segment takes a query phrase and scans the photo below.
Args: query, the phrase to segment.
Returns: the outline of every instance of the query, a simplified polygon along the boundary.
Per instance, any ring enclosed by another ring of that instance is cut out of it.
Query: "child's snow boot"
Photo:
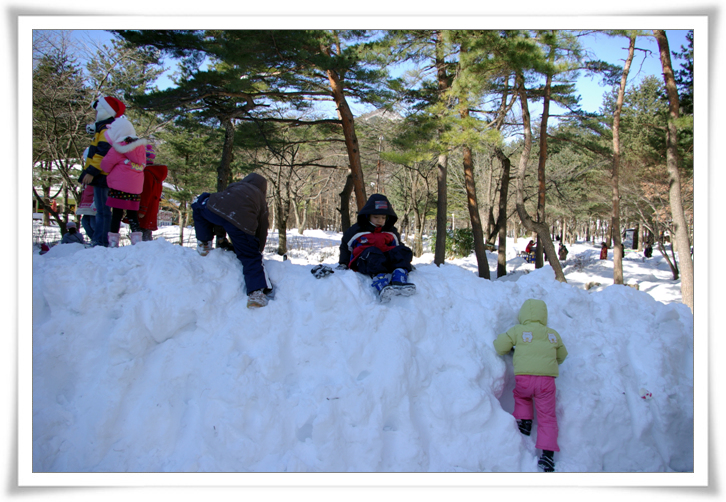
[[[218,248],[221,249],[234,252],[234,245],[226,238],[228,237],[224,237],[220,239],[218,239]],[[210,250],[211,248],[211,241],[210,244]]]
[[[383,291],[385,287],[389,285],[389,280],[388,275],[384,273],[381,273],[373,277],[373,281],[371,285],[379,295]]]
[[[412,293],[415,292],[415,284],[408,282],[408,271],[402,268],[398,268],[393,271],[391,281],[392,286],[399,286],[402,290],[409,291]]]
[[[554,451],[547,450],[543,450],[543,453],[538,462],[538,466],[545,472],[554,472],[555,463],[553,459]]]
[[[530,436],[532,427],[532,420],[525,419],[523,420],[517,420],[517,424],[521,433],[526,436]]]
[[[211,251],[212,247],[212,241],[205,241],[197,240],[197,251],[201,256],[205,256]]]
[[[393,296],[410,296],[416,293],[416,288],[414,284],[408,282],[408,271],[402,268],[398,268],[393,271],[391,282],[381,293],[381,301],[388,301]]]
[[[120,233],[118,233],[108,232],[108,247],[111,248],[117,248],[119,247],[120,237]]]
[[[142,241],[143,233],[139,231],[140,232],[131,232],[130,237],[131,244],[134,245]]]
[[[266,306],[268,303],[268,298],[265,294],[263,290],[258,290],[253,292],[248,295],[247,308],[258,308]]]

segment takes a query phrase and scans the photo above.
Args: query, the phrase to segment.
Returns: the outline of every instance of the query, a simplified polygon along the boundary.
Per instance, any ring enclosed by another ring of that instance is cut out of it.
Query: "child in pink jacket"
[[[118,247],[120,236],[119,232],[122,218],[125,210],[131,230],[130,240],[133,245],[142,240],[142,233],[138,218],[138,213],[141,193],[143,189],[144,179],[143,173],[146,163],[146,150],[147,140],[137,137],[132,124],[124,117],[120,117],[108,126],[106,133],[106,137],[111,148],[102,161],[101,169],[109,174],[106,179],[109,189],[106,205],[112,208],[112,214],[110,230],[108,234],[109,247]]]

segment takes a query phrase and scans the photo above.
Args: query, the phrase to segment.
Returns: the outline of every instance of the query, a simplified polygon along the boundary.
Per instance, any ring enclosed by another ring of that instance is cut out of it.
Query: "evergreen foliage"
[[[347,181],[357,155],[361,173],[358,189],[385,192],[400,213],[400,227],[419,255],[423,233],[446,233],[447,221],[477,236],[472,245],[493,245],[500,230],[521,233],[513,186],[521,184],[523,211],[555,232],[564,226],[579,234],[605,233],[613,204],[607,188],[613,156],[613,115],[622,69],[584,52],[579,39],[589,31],[562,30],[119,30],[111,44],[98,50],[85,69],[68,54],[64,56],[47,48],[38,51],[34,71],[34,155],[37,187],[64,186],[78,196],[79,187],[71,170],[41,170],[40,165],[73,165],[89,141],[83,127],[93,119],[88,103],[100,93],[122,98],[138,132],[155,142],[159,161],[170,166],[164,205],[186,219],[192,198],[257,169],[269,178],[277,228],[302,225],[338,229],[344,212],[354,212]],[[662,80],[650,76],[634,86],[628,85],[621,117],[621,218],[624,228],[639,224],[658,234],[670,229],[665,159],[668,105]],[[673,54],[685,61],[676,73],[681,109],[678,125],[678,168],[684,181],[683,200],[687,212],[693,213],[693,32],[689,33],[688,46]],[[583,71],[613,88],[598,113],[583,113],[573,83]],[[556,103],[562,111],[549,123],[549,112],[535,112],[528,145],[522,138],[523,98],[529,107]],[[389,112],[374,119],[345,117],[346,98]],[[172,86],[161,90],[154,83],[170,58],[178,64]],[[336,118],[321,115],[315,103],[333,102],[341,114]],[[388,72],[402,65],[410,68],[393,79]],[[511,165],[511,180],[504,177],[504,159]],[[631,32],[610,30],[605,34],[620,37]],[[526,154],[521,180],[517,179],[518,166]],[[37,193],[44,201],[58,193]]]

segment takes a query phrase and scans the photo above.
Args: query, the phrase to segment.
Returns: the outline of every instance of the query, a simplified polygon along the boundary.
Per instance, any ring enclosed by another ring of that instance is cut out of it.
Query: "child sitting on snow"
[[[85,243],[82,234],[78,233],[76,223],[72,221],[69,221],[66,226],[67,232],[62,238],[60,243],[63,244],[76,243],[83,244]]]
[[[518,324],[496,338],[494,346],[499,355],[505,355],[514,347],[513,361],[516,385],[513,392],[515,403],[513,415],[522,434],[529,436],[531,431],[533,415],[533,400],[537,410],[538,430],[536,448],[544,451],[537,464],[546,472],[554,472],[554,452],[559,450],[557,442],[558,430],[556,414],[556,390],[555,379],[558,375],[558,366],[566,359],[567,351],[559,334],[547,325],[547,306],[543,300],[529,299],[523,303],[518,315]]]
[[[338,269],[350,269],[369,275],[373,278],[372,286],[379,295],[381,301],[388,301],[392,295],[410,296],[415,293],[415,285],[408,282],[408,274],[412,269],[411,263],[413,256],[412,250],[401,243],[400,235],[395,227],[397,216],[387,198],[380,194],[372,194],[357,216],[357,223],[351,226],[344,234],[341,242]]]

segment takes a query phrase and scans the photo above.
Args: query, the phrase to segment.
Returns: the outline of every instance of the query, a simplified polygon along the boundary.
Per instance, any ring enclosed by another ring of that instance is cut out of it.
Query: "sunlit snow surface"
[[[187,246],[175,245],[178,227],[155,232],[156,241],[113,249],[63,245],[33,256],[33,436],[32,463],[34,472],[408,472],[537,471],[536,420],[532,437],[522,437],[512,416],[513,356],[498,357],[491,342],[517,321],[518,308],[528,298],[542,298],[549,307],[549,324],[561,334],[569,353],[556,381],[560,452],[554,454],[558,472],[640,472],[693,471],[693,314],[680,301],[680,287],[659,252],[646,261],[640,253],[629,253],[624,260],[625,281],[641,289],[612,285],[612,258],[600,262],[598,244],[573,243],[564,270],[569,283],[558,283],[549,265],[538,271],[515,256],[528,240],[509,241],[508,276],[489,281],[477,277],[474,256],[435,267],[431,253],[415,260],[416,269],[408,278],[417,285],[417,295],[378,304],[366,276],[342,270],[317,281],[309,271],[320,262],[335,266],[340,234],[320,231],[288,232],[289,260],[274,254],[275,234],[270,236],[264,262],[276,290],[275,298],[266,308],[247,310],[241,265],[233,253],[215,249],[204,258],[193,249],[193,231],[186,229]],[[496,254],[488,253],[492,275],[496,276]]]

